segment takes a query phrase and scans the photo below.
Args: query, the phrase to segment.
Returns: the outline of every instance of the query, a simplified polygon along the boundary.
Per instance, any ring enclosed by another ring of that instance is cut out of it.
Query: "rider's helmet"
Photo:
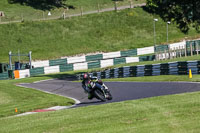
[[[88,73],[84,73],[83,78],[83,80],[89,80],[90,79],[90,75]]]
[[[103,84],[102,80],[98,80],[98,82],[100,85],[104,85]]]

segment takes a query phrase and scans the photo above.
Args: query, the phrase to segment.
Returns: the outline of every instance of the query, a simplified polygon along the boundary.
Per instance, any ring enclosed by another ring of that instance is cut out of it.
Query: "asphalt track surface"
[[[101,102],[95,98],[91,100],[87,100],[87,95],[83,90],[80,82],[70,82],[72,81],[53,79],[55,80],[50,80],[32,83],[30,84],[20,84],[25,87],[32,88],[51,93],[73,98],[81,102],[77,104],[75,107],[92,105],[109,103],[114,102],[118,102],[122,101],[139,99],[158,96],[176,94],[191,92],[200,91],[200,83],[180,82],[106,82],[104,83],[108,86],[113,97],[113,99],[109,101],[105,102]]]

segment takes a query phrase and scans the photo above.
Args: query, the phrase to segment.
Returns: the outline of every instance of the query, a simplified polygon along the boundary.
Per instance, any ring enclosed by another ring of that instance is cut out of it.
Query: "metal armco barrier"
[[[115,78],[135,77],[149,76],[168,75],[188,75],[191,68],[192,74],[200,74],[200,61],[184,61],[182,62],[173,62],[158,64],[146,65],[128,66],[118,68],[110,69],[104,70],[106,71],[90,73],[93,76],[97,76],[97,77],[102,79]],[[79,74],[81,75],[77,75],[78,79],[80,80],[83,74]]]

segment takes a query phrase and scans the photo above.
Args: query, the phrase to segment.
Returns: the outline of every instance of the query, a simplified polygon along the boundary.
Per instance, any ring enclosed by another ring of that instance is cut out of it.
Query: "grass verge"
[[[45,132],[62,133],[66,132],[70,133],[72,132],[81,133],[85,132],[90,133],[98,132],[111,133],[118,133],[125,132],[129,133],[136,132],[144,133],[148,132],[161,133],[166,133],[170,132],[175,133],[188,133],[199,132],[200,112],[199,108],[200,104],[200,92],[195,92],[193,93],[188,93],[175,95],[171,95],[144,99],[131,101],[126,101],[117,103],[113,103],[104,105],[92,106],[78,108],[72,109],[53,112],[40,113],[21,117],[9,118],[0,118],[0,126],[1,124],[0,132],[13,132],[18,133],[22,132],[26,133],[39,132]]]
[[[29,78],[17,80],[1,80],[0,83],[0,118],[3,117],[14,115],[25,112],[32,111],[36,109],[41,109],[45,108],[59,105],[68,106],[74,104],[74,101],[70,99],[64,97],[58,96],[52,94],[48,94],[37,90],[29,88],[25,88],[16,86],[16,84],[21,83],[27,83],[42,80],[51,78],[49,77],[35,77],[33,78]],[[18,113],[15,113],[15,108],[19,109],[18,110]]]

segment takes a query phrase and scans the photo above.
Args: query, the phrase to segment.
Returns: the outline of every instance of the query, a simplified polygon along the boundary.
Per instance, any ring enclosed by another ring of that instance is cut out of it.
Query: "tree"
[[[179,28],[185,33],[187,33],[189,30],[191,25],[195,27],[197,31],[199,31],[200,25],[200,0],[147,0],[147,9],[152,12],[158,14],[166,21],[171,21],[177,23]]]
[[[13,3],[19,3],[23,5],[26,5],[31,6],[37,9],[45,10],[49,10],[56,7],[60,7],[67,6],[63,3],[67,0],[8,0],[8,2],[12,4]]]

